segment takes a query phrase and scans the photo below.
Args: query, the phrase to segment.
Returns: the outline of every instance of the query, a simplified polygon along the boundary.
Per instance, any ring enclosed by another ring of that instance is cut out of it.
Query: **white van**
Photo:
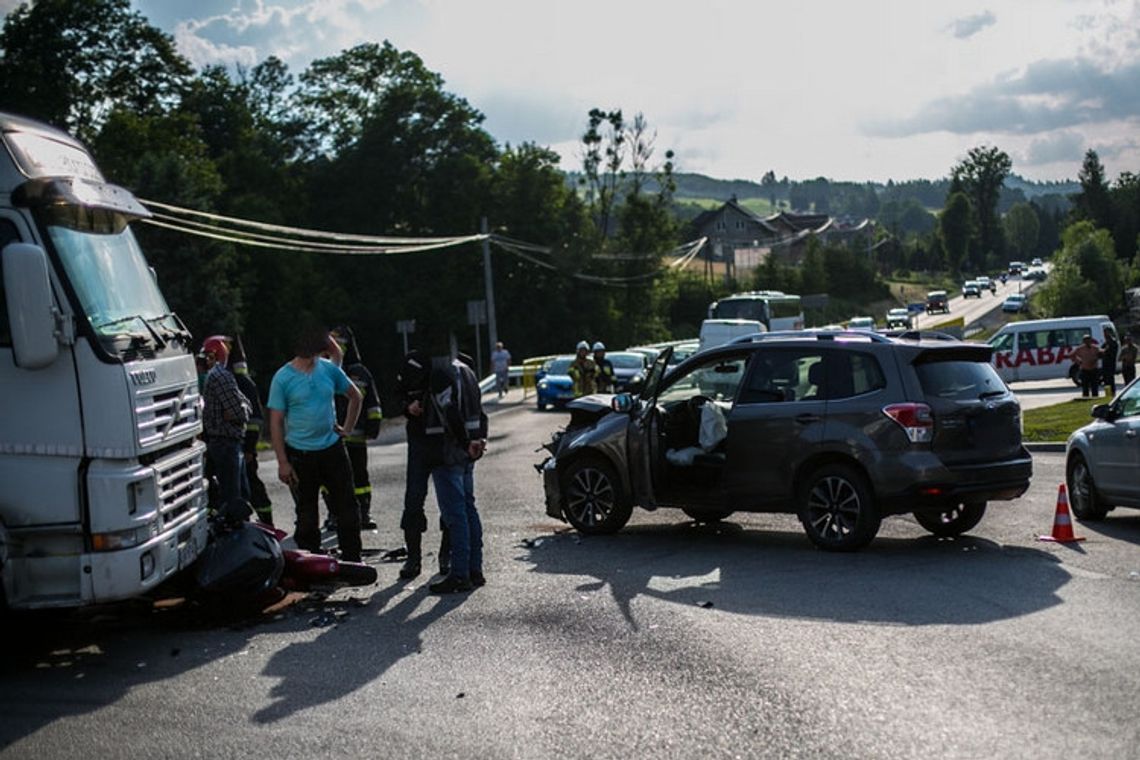
[[[1098,345],[1103,344],[1106,336],[1111,335],[1116,339],[1116,332],[1110,319],[1104,315],[1021,321],[1006,324],[988,342],[993,348],[992,362],[1003,380],[1007,382],[1059,379],[1071,376],[1073,350],[1080,344],[1084,335],[1091,335]]]
[[[726,344],[739,337],[767,331],[763,324],[757,320],[737,319],[707,319],[702,322],[699,337],[700,350],[704,350],[709,348]]]

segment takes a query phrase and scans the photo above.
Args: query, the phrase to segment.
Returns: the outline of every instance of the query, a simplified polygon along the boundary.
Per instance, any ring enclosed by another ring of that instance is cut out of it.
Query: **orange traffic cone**
[[[1066,485],[1062,483],[1059,488],[1052,534],[1047,536],[1043,535],[1038,537],[1039,540],[1063,543],[1083,541],[1086,537],[1074,535],[1068,501]]]

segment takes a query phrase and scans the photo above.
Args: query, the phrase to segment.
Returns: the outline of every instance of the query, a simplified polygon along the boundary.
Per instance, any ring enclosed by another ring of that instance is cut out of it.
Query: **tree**
[[[801,265],[801,286],[804,294],[819,294],[828,292],[828,274],[824,264],[822,246],[816,237],[812,236],[808,241],[803,261]]]
[[[946,265],[954,272],[960,272],[968,251],[970,241],[973,236],[973,215],[969,197],[963,192],[951,194],[939,219],[939,229],[943,246],[947,258]]]
[[[1040,225],[1036,212],[1028,204],[1022,203],[1014,206],[1006,215],[1003,220],[1006,236],[1018,258],[1031,258],[1036,250]]]
[[[969,260],[975,269],[984,269],[991,258],[999,256],[1004,252],[1002,230],[997,213],[997,207],[1004,181],[1009,175],[1012,164],[1009,155],[995,147],[980,146],[971,149],[966,158],[952,169],[951,174],[953,186],[959,187],[970,197],[978,244]]]
[[[1122,172],[1110,191],[1112,205],[1113,235],[1117,257],[1123,261],[1130,261],[1138,255],[1138,235],[1140,235],[1140,175],[1129,172]]]
[[[1104,169],[1095,150],[1089,149],[1086,153],[1078,176],[1081,186],[1081,192],[1074,197],[1073,215],[1075,220],[1086,220],[1101,228],[1112,230],[1112,206],[1109,194],[1109,189]]]
[[[1062,248],[1053,258],[1053,269],[1048,280],[1042,285],[1036,299],[1039,309],[1047,316],[1069,316],[1088,313],[1114,313],[1123,303],[1124,267],[1116,258],[1111,235],[1107,230],[1096,228],[1091,222],[1083,221],[1070,225],[1062,234]]]
[[[774,170],[770,170],[763,175],[761,181],[761,185],[767,194],[770,205],[774,210],[776,207],[776,190],[778,186],[778,182]]]
[[[177,53],[173,38],[148,23],[142,15],[131,9],[129,0],[42,0],[19,6],[7,16],[0,34],[0,101],[6,108],[59,126],[87,141],[94,137],[115,109],[125,109],[142,116],[159,114],[175,105],[193,72],[188,62]]]
[[[620,109],[607,112],[594,107],[588,114],[588,127],[581,139],[583,151],[583,179],[587,193],[587,204],[591,209],[599,232],[603,237],[609,234],[610,223],[619,188],[624,178],[623,165],[625,160],[626,142],[626,132],[624,120]]]

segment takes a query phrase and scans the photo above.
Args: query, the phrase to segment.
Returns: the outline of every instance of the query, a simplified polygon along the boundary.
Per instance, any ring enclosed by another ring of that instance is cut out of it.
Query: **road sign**
[[[415,332],[415,319],[409,320],[398,320],[396,323],[396,330],[398,333],[407,334]]]
[[[469,325],[475,326],[487,323],[487,315],[486,300],[469,300],[467,303],[467,319]]]

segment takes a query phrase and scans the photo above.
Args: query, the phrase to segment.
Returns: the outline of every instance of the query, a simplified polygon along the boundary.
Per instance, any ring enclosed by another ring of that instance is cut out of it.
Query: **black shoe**
[[[417,560],[408,559],[399,571],[399,579],[409,580],[418,576],[422,571],[421,561]]]
[[[330,517],[325,522],[323,526],[323,530],[327,532],[336,532],[338,529],[338,525],[336,520]]]
[[[368,516],[361,516],[361,530],[374,530],[378,528],[377,523]]]
[[[486,585],[486,579],[483,573],[479,572],[473,572],[470,576],[470,581],[473,587],[478,588],[482,587]]]
[[[472,591],[474,587],[469,579],[449,575],[442,580],[429,585],[429,591],[433,594],[446,594]]]
[[[449,560],[445,559],[441,559],[439,563],[439,574],[442,576],[448,576],[450,573],[450,564]]]

